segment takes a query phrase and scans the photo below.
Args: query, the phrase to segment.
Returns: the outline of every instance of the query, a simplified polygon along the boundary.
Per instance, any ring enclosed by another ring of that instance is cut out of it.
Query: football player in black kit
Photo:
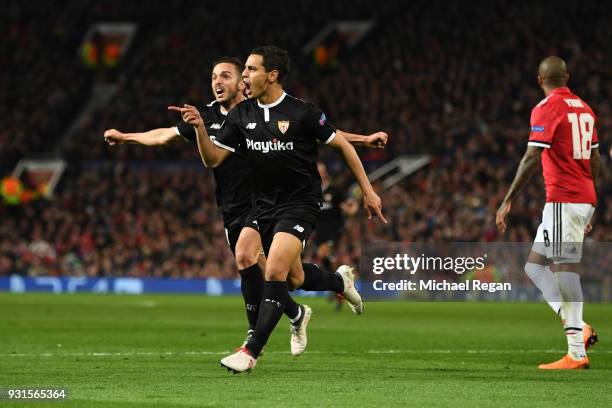
[[[323,200],[321,208],[321,214],[319,222],[315,230],[314,243],[317,249],[316,258],[323,268],[327,270],[333,270],[334,257],[333,256],[334,248],[338,242],[344,230],[345,219],[345,215],[352,216],[358,212],[359,208],[358,202],[355,198],[347,197],[346,189],[333,184],[325,164],[318,163],[318,171],[321,177],[322,183],[322,192]],[[330,292],[330,300],[335,301],[337,311],[340,311],[343,303],[343,296]]]
[[[260,255],[261,242],[254,251],[243,245],[244,250],[236,249],[239,236],[251,208],[251,184],[248,179],[251,168],[247,161],[236,154],[221,165],[213,169],[216,186],[215,192],[217,203],[222,212],[227,241],[239,267],[241,278],[241,287],[249,326],[247,337],[252,334],[257,320],[258,309],[263,291],[264,281],[260,266],[265,265],[265,258]],[[242,63],[236,57],[223,57],[213,63],[211,85],[215,100],[201,109],[208,135],[213,137],[220,128],[230,110],[244,99],[244,84],[241,77]],[[107,142],[112,145],[130,143],[152,146],[164,145],[177,141],[196,141],[196,132],[194,127],[182,121],[175,126],[136,133],[124,133],[114,129],[107,130],[104,135]],[[312,312],[307,305],[299,305],[289,298],[284,312],[291,321],[291,339],[290,344],[292,354],[297,356],[303,353],[307,345],[306,328]],[[384,147],[388,136],[381,132],[367,136],[348,134],[345,135],[352,143],[375,147]],[[306,264],[305,268],[316,268],[316,265]]]
[[[335,274],[301,268],[300,254],[319,217],[321,201],[321,181],[316,165],[318,142],[330,145],[341,153],[363,191],[364,205],[370,219],[373,212],[386,223],[381,208],[381,201],[369,182],[362,165],[353,147],[342,137],[337,137],[335,128],[328,123],[325,114],[315,106],[286,94],[281,84],[289,70],[289,59],[286,51],[274,46],[255,48],[249,56],[243,74],[250,99],[239,104],[230,112],[213,142],[208,136],[203,121],[195,106],[169,107],[181,113],[185,122],[197,127],[198,148],[205,163],[212,167],[218,166],[233,154],[245,156],[252,165],[253,203],[252,221],[244,229],[259,230],[266,257],[264,292],[254,333],[247,343],[233,354],[221,360],[221,365],[236,373],[251,370],[256,364],[257,358],[283,313],[288,297],[288,277],[295,269],[302,273],[297,286],[305,290],[331,290],[342,294],[357,313],[361,313],[363,307],[360,296],[354,286],[351,267],[340,268]]]

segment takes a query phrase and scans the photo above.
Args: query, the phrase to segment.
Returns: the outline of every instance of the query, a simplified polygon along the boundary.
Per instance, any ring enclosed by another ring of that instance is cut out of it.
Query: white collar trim
[[[259,107],[262,108],[271,108],[276,106],[282,102],[287,94],[285,93],[287,92],[283,92],[281,96],[274,102],[265,105],[260,102],[258,98],[257,102]]]

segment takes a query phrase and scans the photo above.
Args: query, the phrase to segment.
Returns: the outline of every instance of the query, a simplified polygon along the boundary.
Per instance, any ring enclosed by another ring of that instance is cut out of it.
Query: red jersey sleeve
[[[545,100],[532,109],[530,124],[531,127],[528,145],[546,148],[550,148],[553,142],[555,131],[559,121],[559,119],[552,108],[551,103]]]

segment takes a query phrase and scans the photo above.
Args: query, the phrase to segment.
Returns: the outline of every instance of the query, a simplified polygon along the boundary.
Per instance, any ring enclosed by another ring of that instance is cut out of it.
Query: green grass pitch
[[[612,304],[585,305],[585,316],[600,333],[600,342],[590,351],[591,369],[571,372],[541,372],[536,365],[562,357],[567,344],[558,320],[546,304],[448,303],[369,303],[363,316],[354,316],[347,308],[338,314],[325,299],[297,299],[313,306],[314,314],[309,327],[309,344],[305,355],[294,359],[289,353],[288,320],[283,317],[252,374],[233,375],[218,366],[220,358],[242,342],[246,330],[244,314],[239,297],[78,295],[0,294],[0,388],[67,387],[71,395],[67,401],[50,403],[0,401],[0,407],[114,407],[295,406],[427,406],[442,407],[483,406],[506,407],[612,406]]]

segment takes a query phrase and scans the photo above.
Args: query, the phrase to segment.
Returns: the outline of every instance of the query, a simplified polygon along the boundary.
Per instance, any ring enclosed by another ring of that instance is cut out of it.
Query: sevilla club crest
[[[278,121],[277,124],[278,124],[278,128],[282,134],[285,134],[287,131],[289,127],[290,123],[290,121]]]

